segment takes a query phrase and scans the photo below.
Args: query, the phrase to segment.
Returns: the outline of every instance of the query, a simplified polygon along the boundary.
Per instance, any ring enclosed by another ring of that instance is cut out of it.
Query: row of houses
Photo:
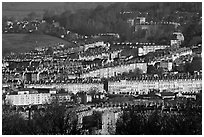
[[[29,88],[33,89],[31,88],[37,89],[50,88],[50,89],[54,88],[59,89],[63,89],[67,92],[71,92],[75,94],[78,92],[83,91],[87,92],[93,90],[94,90],[98,91],[103,92],[104,88],[104,85],[101,83],[71,83],[67,84],[52,84],[48,85],[42,84],[29,84],[25,85],[27,89],[28,88]]]
[[[119,94],[123,92],[128,92],[138,94],[142,94],[146,93],[150,90],[153,89],[157,89],[161,91],[166,90],[170,90],[176,92],[176,91],[181,92],[179,91],[186,92],[195,92],[201,89],[202,89],[202,80],[201,78],[197,78],[195,79],[175,79],[151,80],[129,80],[109,81],[106,83],[78,83],[58,84],[53,84],[49,85],[39,84],[29,84],[25,86],[28,88],[44,88],[42,87],[50,88],[65,89],[66,92],[70,92],[75,93],[82,91],[86,91],[85,92],[89,91],[94,90],[102,92],[105,90],[112,94]],[[103,87],[107,86],[108,84],[108,90]]]
[[[25,88],[17,91],[13,91],[7,94],[6,94],[4,102],[5,103],[9,105],[20,106],[36,105],[40,105],[49,104],[53,102],[60,103],[68,103],[66,102],[73,103],[86,104],[88,103],[101,101],[105,99],[105,92],[93,91],[85,91],[87,92],[81,91],[81,90],[74,94],[71,92],[64,91],[60,89],[52,88],[43,89],[43,88]]]
[[[97,58],[102,59],[106,59],[113,60],[115,58],[119,58],[120,57],[119,53],[120,54],[122,50],[116,50],[118,51],[114,51],[108,52],[108,51],[104,53],[99,53],[92,55],[83,55],[85,56],[79,55],[79,60],[91,60],[92,61]]]
[[[106,43],[102,41],[100,41],[96,42],[87,44],[84,45],[84,51],[85,51],[90,48],[101,47],[99,46],[106,47],[110,47],[110,44],[108,43]]]
[[[147,53],[151,52],[155,52],[156,50],[163,49],[170,47],[170,45],[150,45],[146,46],[146,45],[138,48],[138,56],[146,55]]]
[[[195,93],[202,89],[202,79],[178,79],[174,80],[144,80],[140,81],[126,80],[117,81],[109,82],[108,85],[108,89],[109,93],[114,94],[130,93],[135,94],[146,94],[150,91],[149,90],[155,89],[161,91],[168,90],[166,91],[179,92],[191,92]]]
[[[147,71],[147,63],[143,62],[137,62],[139,63],[134,63],[122,65],[115,66],[111,67],[103,68],[91,71],[87,73],[82,74],[81,77],[81,78],[94,77],[99,77],[101,78],[106,77],[104,78],[113,77],[119,75],[125,72],[134,71],[135,69],[139,69],[143,72],[141,73],[146,73]]]
[[[148,90],[156,89],[162,91],[166,90],[176,92],[197,92],[197,91],[202,89],[202,79],[177,79],[173,80],[126,80],[114,81],[110,81],[107,83],[94,83],[90,84],[84,83],[76,83],[64,84],[60,84],[50,85],[50,88],[55,88],[59,89],[63,88],[66,92],[70,92],[75,93],[82,91],[88,92],[89,91],[94,90],[102,92],[105,90],[109,92],[107,93],[114,94],[128,93],[137,94],[146,94],[150,91]],[[34,84],[36,85],[29,85],[26,87],[31,88],[37,88],[48,87],[45,85],[38,85]],[[107,88],[104,87],[108,86],[107,87]]]

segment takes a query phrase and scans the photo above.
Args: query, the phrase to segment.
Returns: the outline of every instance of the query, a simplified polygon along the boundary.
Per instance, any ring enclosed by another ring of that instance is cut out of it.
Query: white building
[[[84,51],[88,50],[87,49],[101,46],[104,47],[110,47],[110,44],[108,43],[104,43],[102,40],[101,42],[97,42],[89,44],[84,45]]]
[[[44,104],[48,102],[49,102],[51,94],[49,93],[43,93],[38,94],[27,94],[11,95],[6,95],[6,101],[13,105],[37,105]]]
[[[70,92],[76,94],[76,93],[82,91],[86,91],[84,92],[91,90],[89,89],[95,88],[99,90],[99,91],[103,91],[103,84],[99,83],[69,83],[67,84],[57,84],[47,85],[39,84],[31,85],[27,85],[27,88],[52,88],[61,89],[65,89],[66,92]]]
[[[175,37],[182,42],[183,40],[184,42],[184,35],[180,32],[175,32],[172,34],[177,36]]]
[[[170,39],[171,46],[178,47],[181,45],[181,41],[176,39],[172,39],[171,41]]]
[[[83,56],[79,55],[79,60],[93,60],[97,58],[103,59],[104,58],[108,58],[109,56],[109,54],[107,53],[104,53],[95,55],[87,56]]]
[[[130,26],[134,26],[134,20],[136,19],[131,19],[131,18],[127,20],[127,22],[129,25]]]
[[[192,53],[192,49],[184,47],[185,48],[181,48],[177,50],[173,53],[172,54],[172,59],[173,61],[181,56],[190,55],[192,55],[193,51]]]
[[[118,58],[119,56],[119,52],[120,54],[122,50],[117,50],[115,51],[103,53],[101,53],[93,55],[88,56],[87,54],[87,56],[83,56],[79,54],[79,60],[93,60],[97,58],[104,59],[109,59],[109,57],[112,61],[114,58]]]
[[[144,17],[137,17],[138,21],[139,19],[139,24],[145,24],[146,18]]]
[[[146,55],[146,54],[150,52],[154,52],[159,49],[164,49],[168,47],[170,47],[170,45],[143,45],[143,46],[138,48],[138,56]]]

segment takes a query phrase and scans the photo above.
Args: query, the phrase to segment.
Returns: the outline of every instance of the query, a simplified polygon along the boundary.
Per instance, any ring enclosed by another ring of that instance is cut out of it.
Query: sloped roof
[[[134,98],[139,99],[162,99],[162,97],[158,95],[154,94],[149,94],[145,95],[140,95]]]

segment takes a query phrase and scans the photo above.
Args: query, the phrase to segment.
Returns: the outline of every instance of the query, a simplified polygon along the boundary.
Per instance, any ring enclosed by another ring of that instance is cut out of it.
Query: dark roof
[[[161,92],[161,96],[175,96],[175,93],[171,92]]]
[[[193,93],[190,92],[186,93],[182,93],[182,95],[196,95],[196,93]]]

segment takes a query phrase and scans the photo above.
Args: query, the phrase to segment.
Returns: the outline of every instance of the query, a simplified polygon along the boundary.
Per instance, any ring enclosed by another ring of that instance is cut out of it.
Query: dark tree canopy
[[[124,111],[124,112],[118,121],[116,125],[116,134],[121,135],[186,135],[201,134],[202,132],[202,128],[201,124],[202,114],[190,109],[186,110],[186,112],[177,114],[175,113],[164,113],[156,110],[152,112],[140,111],[135,111],[132,109],[128,110],[130,111]]]
[[[75,109],[67,109],[65,105],[59,105],[58,101],[53,101],[53,103],[52,104],[47,106],[44,111],[38,110],[32,112],[32,118],[29,120],[25,119],[21,113],[10,110],[8,112],[8,109],[3,111],[2,120],[3,125],[2,129],[2,133],[5,135],[24,135],[22,134],[31,135],[65,135],[70,134],[68,135],[75,134],[81,134],[80,130],[77,127],[77,117]]]

